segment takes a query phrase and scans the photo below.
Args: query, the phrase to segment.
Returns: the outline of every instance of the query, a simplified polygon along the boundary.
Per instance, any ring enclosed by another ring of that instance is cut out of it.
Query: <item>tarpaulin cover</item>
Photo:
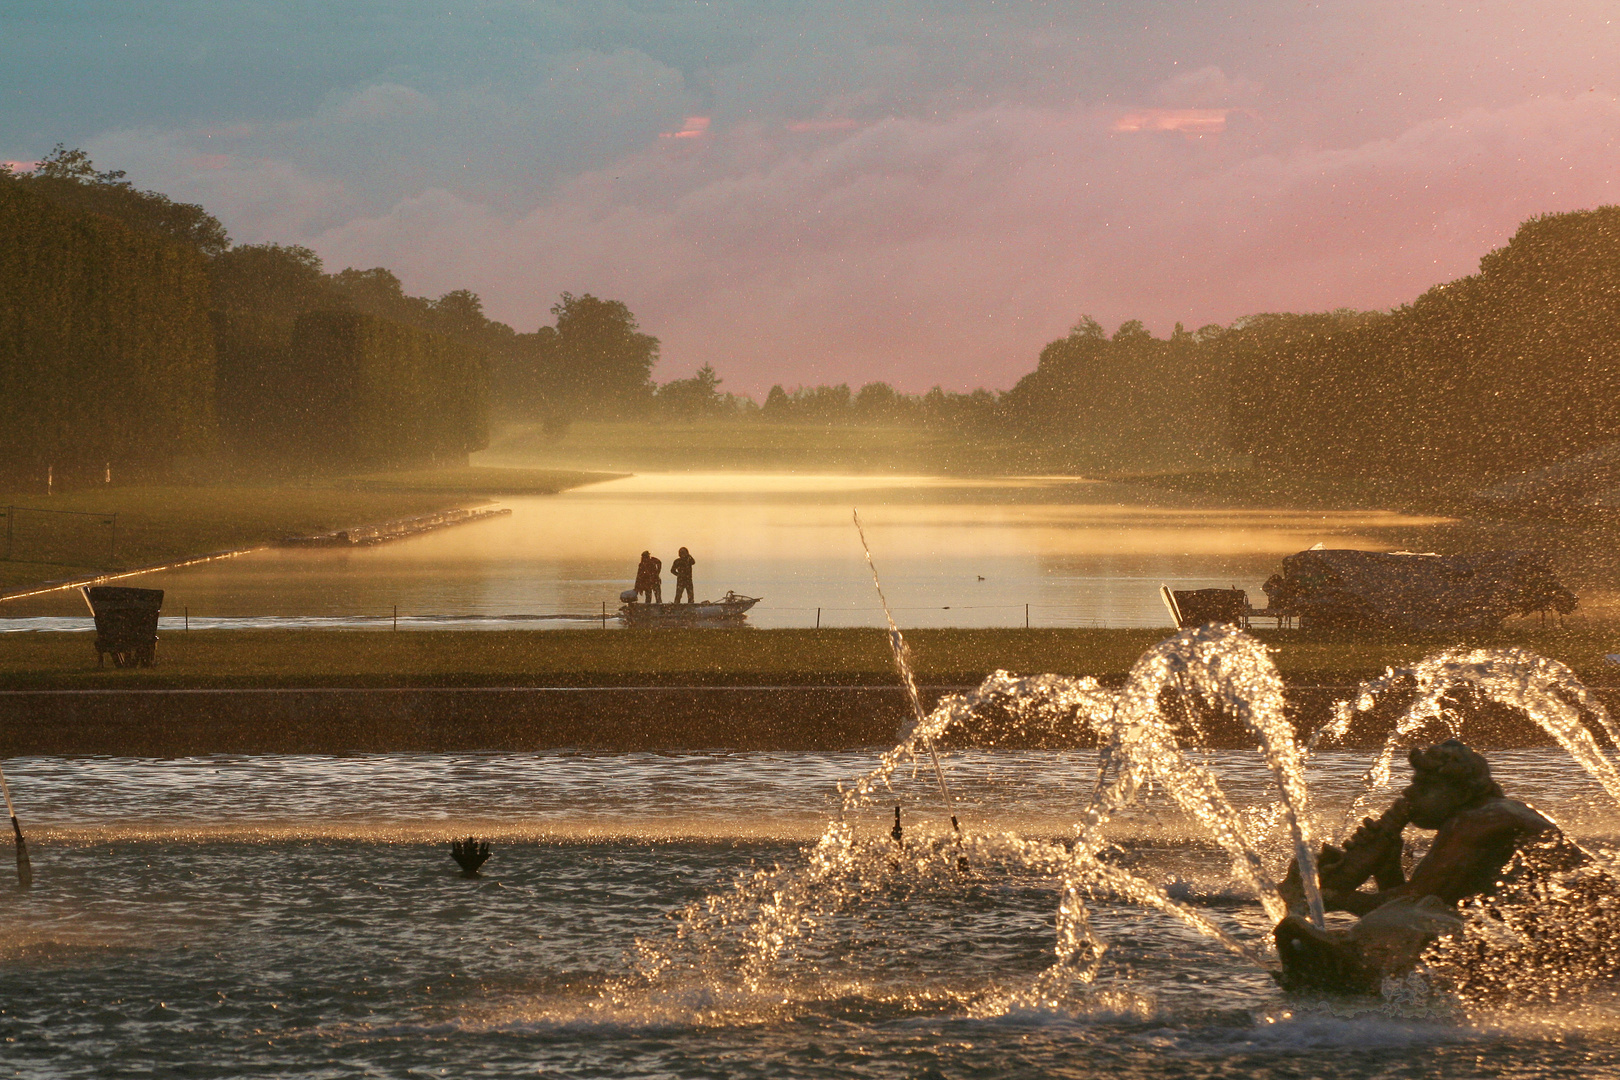
[[[1418,631],[1469,631],[1495,628],[1511,615],[1553,610],[1566,614],[1576,608],[1576,596],[1557,581],[1545,556],[1530,551],[1496,551],[1454,555],[1390,553],[1331,549],[1303,551],[1284,559],[1282,572],[1264,583],[1270,607],[1300,616],[1302,626],[1371,628]]]

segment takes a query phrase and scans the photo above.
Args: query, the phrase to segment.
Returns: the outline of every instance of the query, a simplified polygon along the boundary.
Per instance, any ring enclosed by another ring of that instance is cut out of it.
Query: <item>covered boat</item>
[[[722,599],[678,604],[674,603],[656,603],[626,602],[619,608],[619,617],[629,627],[644,628],[742,625],[746,620],[746,613],[763,598],[743,596],[729,590]]]
[[[1577,597],[1557,580],[1546,557],[1530,551],[1493,551],[1454,555],[1373,552],[1337,549],[1312,549],[1285,558],[1281,572],[1264,583],[1270,611],[1298,616],[1303,627],[1344,627],[1425,632],[1461,632],[1494,629],[1508,617],[1552,610],[1562,614],[1575,610]]]

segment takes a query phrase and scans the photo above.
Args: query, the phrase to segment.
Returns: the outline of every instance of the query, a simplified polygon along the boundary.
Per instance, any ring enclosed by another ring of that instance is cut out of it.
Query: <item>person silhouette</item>
[[[635,591],[648,603],[661,603],[661,574],[662,562],[647,551],[643,551],[635,580]]]
[[[690,554],[687,548],[683,546],[679,550],[678,557],[670,564],[676,580],[676,589],[673,602],[679,605],[684,590],[687,603],[695,603],[693,587],[693,567],[696,561]]]

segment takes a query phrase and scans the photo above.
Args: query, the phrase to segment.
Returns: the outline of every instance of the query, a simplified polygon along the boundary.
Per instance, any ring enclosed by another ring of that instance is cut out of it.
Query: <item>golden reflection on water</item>
[[[993,481],[947,478],[808,476],[741,474],[640,475],[567,493],[552,500],[510,500],[514,513],[507,525],[447,532],[425,540],[420,550],[516,553],[537,550],[558,558],[629,557],[649,548],[668,564],[679,546],[689,546],[700,559],[747,558],[859,560],[860,555],[850,511],[859,505],[874,545],[874,555],[886,561],[989,556],[1029,557],[1102,556],[1110,557],[1287,555],[1322,541],[1333,547],[1378,548],[1387,546],[1371,534],[1389,528],[1421,526],[1444,520],[1380,512],[1303,512],[1140,505],[1102,499],[1121,496],[1118,488],[1070,478],[1017,478]]]
[[[646,473],[549,496],[506,498],[511,515],[369,548],[271,550],[220,563],[147,575],[127,583],[167,589],[166,612],[229,617],[387,615],[397,604],[401,615],[612,614],[644,549],[664,560],[664,599],[674,599],[669,567],[682,545],[694,553],[698,598],[717,597],[729,589],[767,599],[749,615],[755,626],[879,625],[881,620],[850,514],[858,506],[896,613],[907,626],[1003,626],[1030,625],[1160,625],[1166,620],[1156,596],[1159,581],[1182,587],[1237,584],[1261,604],[1260,583],[1290,554],[1315,545],[1388,550],[1387,530],[1409,530],[1443,521],[1384,512],[1307,512],[1202,507],[1156,493],[1069,477],[959,478],[806,474]],[[11,604],[0,615],[83,615],[75,595]]]

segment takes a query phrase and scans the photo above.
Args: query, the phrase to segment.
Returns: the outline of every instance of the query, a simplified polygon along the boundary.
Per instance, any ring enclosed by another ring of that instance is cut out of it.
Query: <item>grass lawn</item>
[[[0,505],[20,508],[11,527],[10,555],[0,546],[0,591],[31,584],[171,561],[222,550],[262,545],[285,536],[311,534],[475,504],[497,495],[550,493],[611,477],[575,471],[476,468],[333,479],[294,485],[142,486],[87,488],[49,496],[0,492]],[[30,513],[31,508],[79,513]]]
[[[771,472],[920,474],[947,471],[987,471],[970,467],[974,462],[989,465],[984,448],[972,449],[955,437],[915,426],[893,426],[786,424],[752,420],[678,422],[653,420],[577,422],[560,438],[547,437],[537,424],[510,426],[496,431],[489,448],[474,457],[490,465],[594,469],[636,472],[746,470]]]
[[[364,491],[494,497],[545,495],[556,494],[564,490],[618,478],[627,474],[579,470],[483,467],[469,467],[368,474],[348,478],[343,483],[345,487]]]
[[[0,688],[435,686],[786,684],[891,685],[895,679],[884,632],[872,629],[676,630],[637,632],[598,629],[554,631],[163,631],[156,667],[146,670],[96,670],[89,633],[22,633],[5,635],[0,653]],[[1120,679],[1142,652],[1168,633],[1161,630],[1038,629],[915,630],[907,635],[921,681],[936,684],[972,684],[997,667],[1023,673],[1054,672]],[[1398,641],[1310,632],[1260,632],[1285,678],[1302,683],[1341,684],[1380,674],[1387,666],[1408,664],[1451,643],[1440,641]],[[1557,632],[1527,624],[1470,645],[1520,645],[1568,664],[1592,685],[1620,685],[1620,671],[1603,664],[1603,653],[1615,650],[1615,637],[1598,625]]]

